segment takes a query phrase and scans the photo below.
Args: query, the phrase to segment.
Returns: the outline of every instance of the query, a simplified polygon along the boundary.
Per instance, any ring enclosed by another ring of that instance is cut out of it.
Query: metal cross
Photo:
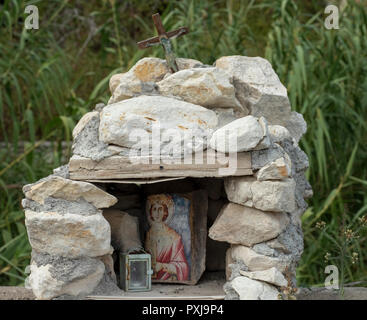
[[[188,33],[189,29],[186,27],[182,27],[176,30],[172,31],[166,32],[163,26],[159,13],[152,15],[153,21],[158,32],[158,36],[141,41],[137,43],[140,49],[144,49],[154,45],[161,44],[164,48],[166,59],[167,64],[173,73],[178,71],[178,68],[172,48],[170,39],[178,37]]]

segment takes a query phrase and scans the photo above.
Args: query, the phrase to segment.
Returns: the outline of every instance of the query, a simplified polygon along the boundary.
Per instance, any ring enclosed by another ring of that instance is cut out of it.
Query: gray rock
[[[40,253],[46,253],[71,258],[86,256],[95,257],[104,255],[109,253],[111,249],[110,244],[111,234],[110,227],[108,223],[101,214],[97,214],[86,216],[75,214],[61,214],[54,212],[38,212],[27,210],[25,212],[25,222],[27,229],[29,241],[33,249]]]
[[[236,110],[233,108],[210,108],[216,113],[218,120],[218,124],[217,129],[221,128],[222,127],[239,118],[241,118],[249,114],[245,111],[242,111]]]
[[[82,297],[92,292],[101,280],[104,273],[104,264],[99,260],[86,257],[75,259],[70,259],[49,255],[32,253],[31,273],[28,282],[37,299],[50,299],[64,295],[69,295],[75,297]]]
[[[76,201],[83,199],[97,208],[108,208],[117,202],[117,199],[89,182],[77,181],[72,180],[53,175],[51,175],[32,184],[23,187],[23,191],[27,199],[35,201],[43,205],[48,198],[63,199],[69,201]]]
[[[291,109],[286,89],[281,83],[278,77],[272,68],[271,64],[265,59],[258,57],[232,56],[226,56],[219,59],[215,62],[215,66],[225,71],[234,78],[234,82],[237,96],[242,105],[249,110],[251,115],[258,117],[264,116],[270,124],[274,124],[285,125],[290,117]]]
[[[54,169],[53,171],[53,175],[59,176],[63,178],[68,179],[70,178],[69,169],[69,165],[67,164]]]
[[[292,141],[292,137],[290,133],[287,128],[284,127],[279,125],[269,125],[268,128],[270,137],[273,143],[278,143],[278,144],[287,139]]]
[[[153,57],[148,57],[140,60],[127,72],[113,75],[110,79],[110,89],[112,96],[110,99],[108,104],[112,104],[117,102],[144,94],[149,95],[158,93],[156,83],[160,81],[166,77],[171,75],[171,72],[168,67],[165,60]],[[193,59],[177,58],[176,61],[180,70],[203,66],[201,62]]]
[[[240,270],[240,274],[248,278],[265,282],[279,287],[285,287],[289,284],[283,275],[283,274],[279,272],[276,268],[272,267],[272,268],[266,270],[260,271],[255,271],[251,272],[245,271]]]
[[[283,157],[285,153],[284,149],[278,144],[277,143],[273,143],[268,149],[260,150],[255,150],[251,151],[251,155],[252,167],[253,170],[257,170],[274,161],[279,158]]]
[[[258,181],[275,180],[283,180],[289,178],[291,175],[291,161],[288,155],[285,154],[285,156],[274,161],[266,165],[262,168],[256,173],[256,177]]]
[[[235,96],[235,90],[230,77],[223,71],[214,67],[209,68],[196,68],[181,70],[166,77],[161,81],[157,83],[160,94],[164,96],[178,97],[185,101],[198,105],[210,108],[214,107],[242,109],[241,105],[237,100]]]
[[[99,161],[114,154],[111,151],[107,150],[107,146],[104,142],[99,140],[99,131],[98,131],[100,123],[99,112],[92,112],[87,119],[82,118],[83,122],[88,121],[82,125],[76,127],[77,130],[74,129],[75,135],[72,147],[72,151],[74,155],[76,155],[89,158],[95,161]]]
[[[259,210],[232,203],[228,203],[221,211],[216,220],[209,230],[209,237],[218,241],[225,241],[234,244],[241,244],[247,246],[251,246],[257,243],[263,242],[276,237],[284,230],[289,222],[287,215],[283,213],[265,213]]]
[[[304,119],[302,115],[302,114],[292,111],[289,119],[285,125],[285,127],[289,130],[290,134],[296,141],[298,143],[302,136],[306,133],[307,129],[307,124]]]
[[[289,269],[293,261],[292,256],[288,255],[284,255],[277,257],[272,257],[259,254],[251,248],[245,246],[239,245],[232,245],[230,251],[231,256],[234,261],[241,261],[247,266],[249,271],[260,271],[269,269],[273,267],[277,268],[280,272],[284,273],[284,272]]]
[[[22,199],[22,205],[24,209],[29,209],[36,212],[56,212],[60,214],[71,214],[86,215],[86,216],[100,213],[102,212],[85,200],[86,199],[81,198],[75,201],[71,201],[49,197],[44,200],[44,204],[39,203],[28,199]]]
[[[294,179],[287,179],[279,181],[257,181],[252,177],[233,177],[225,179],[225,189],[229,200],[235,203],[265,211],[284,212],[292,212],[295,208],[295,189],[296,185]]]
[[[239,295],[233,288],[230,283],[231,282],[226,282],[223,287],[224,292],[226,293],[225,298],[225,300],[239,300]]]

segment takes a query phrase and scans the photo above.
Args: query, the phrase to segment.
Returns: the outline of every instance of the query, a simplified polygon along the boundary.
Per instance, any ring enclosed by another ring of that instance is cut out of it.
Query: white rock
[[[257,147],[262,148],[266,147],[258,144],[262,141],[266,134],[264,131],[263,126],[259,123],[259,119],[256,118],[250,115],[236,120],[226,125],[215,131],[210,141],[210,147],[220,152],[240,152],[252,150]]]
[[[182,152],[181,144],[184,143],[184,150],[190,152],[204,150],[207,144],[208,139],[217,125],[217,118],[215,112],[197,105],[167,97],[155,96],[141,96],[127,100],[118,103],[106,106],[101,113],[101,120],[99,130],[99,134],[100,140],[108,144],[112,144],[147,151],[152,154],[159,154],[163,155],[172,153],[173,149],[175,154]]]
[[[269,134],[272,141],[272,142],[276,143],[280,143],[286,139],[292,139],[292,137],[290,133],[287,128],[284,127],[279,125],[270,125],[269,127],[268,125]]]
[[[257,209],[265,211],[284,212],[291,212],[295,210],[295,189],[296,185],[294,179],[287,179],[280,181],[257,181],[252,177],[233,177],[225,179],[225,188],[228,199],[232,202],[243,205],[257,208]]]
[[[247,246],[249,246],[275,238],[285,229],[289,222],[289,219],[285,213],[265,213],[259,210],[232,203],[228,203],[221,211],[214,223],[209,230],[209,237],[218,241],[225,241],[234,244],[241,244]]]
[[[67,262],[61,262],[59,266],[50,264],[41,265],[37,266],[36,262],[32,262],[30,268],[31,273],[28,279],[28,283],[37,299],[40,300],[52,299],[61,295],[82,296],[91,293],[101,280],[103,276],[105,268],[103,263],[97,259],[88,259],[80,260],[74,261],[71,260]],[[59,270],[61,266],[65,270]],[[68,270],[71,266],[72,270]]]
[[[295,192],[296,184],[293,179],[286,179],[281,181],[256,181],[252,184],[251,189],[253,196],[252,201],[255,208],[265,211],[286,212],[292,212],[296,209],[295,202]]]
[[[210,108],[218,107],[223,108],[234,108],[243,109],[235,96],[235,90],[230,78],[225,72],[212,66],[211,68],[196,68],[181,70],[169,76],[157,83],[160,94],[167,96],[171,96],[178,97],[185,101],[195,104]]]
[[[91,112],[89,112],[84,115],[82,117],[74,128],[72,133],[74,140],[76,137],[83,129],[90,120],[96,117],[99,117],[99,112],[95,111]]]
[[[234,84],[236,88],[238,100],[249,110],[251,115],[258,117],[264,116],[270,124],[276,124],[285,125],[290,117],[291,109],[286,89],[282,84],[273,69],[270,63],[265,59],[258,57],[234,56],[228,56],[219,58],[215,63],[216,67],[222,69],[234,77]]]
[[[252,207],[252,198],[251,185],[256,181],[254,177],[232,177],[224,179],[224,185],[228,200],[235,203]]]
[[[290,118],[286,124],[285,126],[289,131],[291,135],[296,141],[298,143],[302,136],[306,133],[307,129],[307,124],[304,119],[302,115],[302,114],[293,111],[291,114]]]
[[[138,217],[132,216],[125,212],[119,210],[111,209],[107,209],[103,211],[103,215],[109,223],[111,227],[111,233],[112,245],[115,250],[119,250],[121,252],[127,252],[131,250],[142,248],[139,232],[139,222]]]
[[[266,270],[249,272],[248,271],[240,270],[240,274],[247,277],[251,279],[263,281],[280,287],[286,287],[288,283],[283,274],[274,267],[271,268]]]
[[[278,295],[279,293],[276,288],[273,287],[268,284],[258,281],[247,278],[247,277],[240,276],[235,278],[231,281],[231,285],[234,290],[238,293],[240,300],[278,300]]]
[[[100,189],[91,183],[66,179],[58,176],[49,176],[48,178],[40,180],[40,181],[34,184],[28,185],[23,188],[23,191],[27,199],[33,200],[41,204],[44,204],[45,199],[49,197],[58,198],[71,201],[75,201],[81,198],[92,204],[97,208],[106,208],[111,206],[117,202],[117,198]]]
[[[202,65],[204,64],[200,61],[193,59],[187,58],[183,58],[179,57],[175,59],[179,70],[195,68],[204,66]]]
[[[236,261],[240,261],[244,263],[248,267],[249,271],[261,271],[269,269],[273,267],[277,268],[280,272],[284,273],[289,266],[291,262],[291,257],[284,255],[281,257],[273,257],[262,255],[257,253],[252,249],[248,247],[240,245],[232,245],[230,249],[230,254],[232,259]]]
[[[84,256],[95,257],[104,255],[109,253],[111,249],[110,243],[111,239],[111,233],[110,226],[107,221],[103,218],[102,214],[96,214],[88,216],[79,215],[66,213],[67,214],[61,214],[54,212],[38,212],[27,210],[25,212],[25,222],[27,229],[29,241],[33,249],[40,253],[44,253],[72,258]]]
[[[256,175],[258,181],[273,180],[282,180],[286,179],[291,176],[291,161],[289,157],[289,156],[285,157],[282,157],[268,164],[259,170]]]
[[[167,65],[165,60],[152,57],[148,57],[140,60],[127,72],[113,75],[110,79],[109,85],[112,96],[107,104],[115,103],[136,96],[143,94],[151,93],[155,93],[155,83],[163,79],[165,75],[170,75],[171,73]],[[180,70],[202,65],[201,62],[193,59],[177,58],[176,61]]]

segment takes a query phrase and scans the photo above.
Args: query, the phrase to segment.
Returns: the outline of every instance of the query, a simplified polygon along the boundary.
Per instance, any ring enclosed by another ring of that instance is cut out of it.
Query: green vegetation
[[[367,235],[364,217],[367,213],[367,77],[367,8],[363,1],[350,1],[341,13],[340,30],[328,30],[324,28],[324,1],[251,0],[243,1],[176,0],[164,1],[151,0],[99,1],[37,1],[5,0],[0,3],[0,139],[3,143],[0,149],[0,285],[19,285],[25,280],[25,267],[29,264],[30,250],[24,224],[24,214],[21,208],[22,186],[50,174],[52,169],[64,163],[68,154],[62,154],[62,141],[70,141],[72,128],[81,116],[99,102],[108,102],[108,80],[112,74],[126,70],[144,55],[163,57],[162,49],[154,48],[138,51],[135,42],[152,36],[153,28],[151,14],[160,11],[166,30],[186,25],[190,27],[191,33],[173,42],[177,56],[194,58],[210,64],[223,55],[265,56],[271,63],[288,90],[293,109],[303,114],[308,124],[308,132],[300,142],[310,159],[310,168],[307,174],[314,190],[314,195],[303,218],[305,249],[298,272],[299,285],[322,285],[325,278],[324,269],[327,264],[336,264],[341,272],[343,282],[367,281]],[[40,30],[24,30],[24,9],[26,4],[37,4],[40,14]],[[47,153],[39,145],[44,141],[54,141]]]

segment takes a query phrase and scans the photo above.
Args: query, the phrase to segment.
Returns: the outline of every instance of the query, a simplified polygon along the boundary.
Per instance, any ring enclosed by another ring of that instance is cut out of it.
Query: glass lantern
[[[143,251],[138,252],[129,253],[120,253],[120,286],[123,290],[128,291],[151,291],[151,276],[153,272],[151,268],[151,255]]]

